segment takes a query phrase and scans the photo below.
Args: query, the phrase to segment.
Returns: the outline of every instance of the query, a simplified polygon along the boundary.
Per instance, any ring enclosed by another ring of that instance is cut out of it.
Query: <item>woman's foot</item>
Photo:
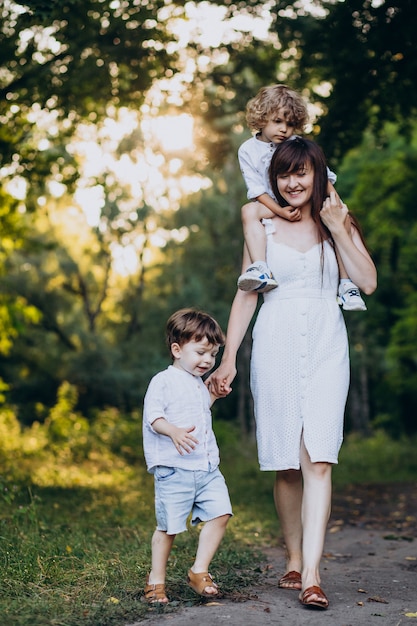
[[[320,586],[314,585],[305,589],[299,596],[300,602],[305,606],[310,608],[327,609],[329,605],[329,601],[325,594]]]
[[[284,589],[301,590],[302,586],[301,581],[302,583],[301,574],[297,571],[293,570],[288,572],[278,580],[278,587]]]

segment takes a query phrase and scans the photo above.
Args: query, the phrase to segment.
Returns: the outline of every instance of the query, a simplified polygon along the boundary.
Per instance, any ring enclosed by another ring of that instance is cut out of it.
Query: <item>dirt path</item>
[[[215,626],[225,624],[232,626],[273,626],[361,626],[366,625],[397,626],[417,623],[417,485],[359,487],[335,496],[322,565],[322,585],[331,602],[328,611],[308,610],[300,605],[297,592],[277,589],[277,579],[284,572],[285,560],[283,547],[274,547],[264,550],[266,557],[261,578],[256,586],[243,590],[241,595],[234,594],[215,601],[204,601],[196,606],[155,614],[151,610],[145,626]]]

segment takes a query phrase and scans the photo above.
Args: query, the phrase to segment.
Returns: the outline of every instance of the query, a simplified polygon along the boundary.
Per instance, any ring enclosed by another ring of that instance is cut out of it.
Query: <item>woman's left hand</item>
[[[348,208],[341,200],[336,192],[332,191],[329,197],[326,198],[320,212],[320,217],[327,228],[333,233],[342,228],[344,228],[344,224],[348,213]]]

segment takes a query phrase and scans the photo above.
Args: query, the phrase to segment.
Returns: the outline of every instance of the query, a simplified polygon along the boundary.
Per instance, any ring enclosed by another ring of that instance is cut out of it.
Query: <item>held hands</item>
[[[326,198],[320,212],[320,216],[322,221],[332,234],[335,233],[344,227],[345,221],[348,214],[348,208],[342,201],[339,196],[335,191],[332,191],[329,197]]]
[[[219,368],[213,372],[210,376],[206,381],[206,385],[207,385],[211,393],[218,398],[225,397],[230,394],[232,390],[231,383],[236,375],[236,367],[230,367],[230,368],[223,364],[220,364]]]

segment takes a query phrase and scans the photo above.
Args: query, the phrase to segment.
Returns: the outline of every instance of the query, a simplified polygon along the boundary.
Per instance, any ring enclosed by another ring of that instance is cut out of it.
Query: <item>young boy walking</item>
[[[242,217],[245,242],[252,263],[238,279],[238,287],[244,291],[256,291],[260,293],[270,291],[278,286],[266,262],[266,237],[262,219],[271,218],[277,215],[290,221],[300,220],[300,210],[280,206],[274,197],[269,179],[269,167],[272,156],[278,144],[295,137],[294,133],[302,133],[308,119],[307,107],[301,95],[281,84],[261,88],[255,97],[248,102],[246,112],[248,126],[255,134],[241,145],[238,151],[239,164],[247,187],[247,196],[250,201],[242,209]],[[340,258],[338,258],[340,278],[338,300],[344,310],[366,310],[366,306],[357,287],[349,278]],[[336,177],[334,173],[328,170],[328,193],[333,190]]]
[[[204,384],[202,377],[213,368],[219,348],[224,345],[225,337],[218,323],[206,313],[192,309],[182,309],[171,316],[167,323],[167,342],[173,361],[172,365],[155,375],[150,382],[144,401],[143,428],[143,439],[144,451],[148,471],[154,475],[155,493],[156,529],[152,538],[152,566],[147,578],[144,592],[146,602],[165,604],[169,601],[165,592],[166,567],[175,536],[187,529],[186,521],[191,511],[191,524],[205,523],[200,533],[197,551],[194,562],[188,572],[187,583],[197,593],[206,597],[215,597],[220,591],[209,573],[209,567],[224,535],[232,510],[229,494],[224,478],[219,469],[219,452],[212,426],[211,406],[216,398]]]

